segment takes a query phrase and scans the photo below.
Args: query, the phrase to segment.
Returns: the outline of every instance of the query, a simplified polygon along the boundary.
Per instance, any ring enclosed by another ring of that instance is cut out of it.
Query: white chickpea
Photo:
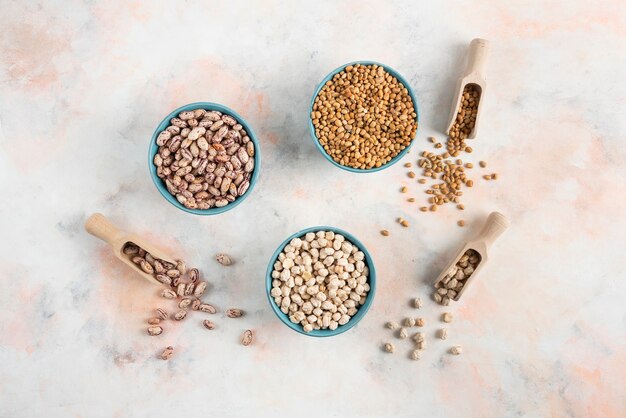
[[[312,296],[317,294],[319,291],[319,287],[318,285],[314,285],[307,288],[307,293]]]
[[[323,310],[327,310],[327,311],[331,310],[332,307],[335,306],[331,301],[327,300],[322,302],[321,307]]]
[[[295,264],[293,259],[291,258],[285,258],[282,263],[282,267],[286,270],[288,270],[292,268]],[[288,274],[291,272],[287,271]]]
[[[270,291],[271,296],[275,297],[283,295],[282,294],[281,290],[282,289],[276,287],[272,288],[271,293]]]
[[[337,321],[332,321],[332,319],[328,328],[331,330],[333,330],[337,329],[339,324],[338,323]]]
[[[303,326],[303,330],[306,332],[311,332],[313,330],[313,326],[311,324],[307,324]]]
[[[360,296],[365,292],[364,286],[360,284],[358,284],[355,289],[355,292],[359,297],[360,300]]]

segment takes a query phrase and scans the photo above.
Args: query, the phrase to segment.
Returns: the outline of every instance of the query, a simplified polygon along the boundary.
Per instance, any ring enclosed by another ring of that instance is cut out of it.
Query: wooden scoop
[[[469,84],[473,84],[477,86],[479,93],[479,99],[476,118],[473,129],[467,137],[471,139],[476,137],[478,123],[486,87],[485,68],[489,47],[489,41],[478,38],[472,40],[469,47],[468,60],[466,69],[463,76],[458,80],[455,97],[452,103],[448,126],[445,133],[449,134],[452,127],[456,119],[459,109],[464,88]]]
[[[88,218],[85,224],[86,231],[92,235],[108,243],[113,249],[115,256],[147,280],[154,284],[163,285],[159,282],[150,274],[145,273],[139,266],[133,263],[131,258],[122,252],[125,245],[130,242],[135,244],[155,257],[176,265],[176,261],[159,250],[143,239],[133,234],[130,234],[119,229],[114,225],[103,215],[99,213],[95,213]]]
[[[458,301],[463,293],[467,288],[471,281],[473,280],[488,261],[488,251],[491,246],[496,240],[510,225],[509,221],[505,216],[498,212],[492,212],[488,217],[485,225],[479,235],[465,244],[452,260],[440,274],[434,284],[436,284],[442,281],[465,253],[469,250],[473,250],[478,253],[479,259],[478,265],[474,269],[473,273],[466,279],[464,285],[457,293],[453,300]]]

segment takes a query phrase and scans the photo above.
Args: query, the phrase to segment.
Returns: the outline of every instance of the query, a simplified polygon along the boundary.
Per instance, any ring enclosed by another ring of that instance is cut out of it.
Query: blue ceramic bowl
[[[152,136],[149,148],[148,163],[151,177],[160,194],[170,203],[179,209],[192,214],[201,215],[214,215],[222,213],[232,209],[241,203],[244,199],[250,195],[256,184],[259,175],[261,158],[259,141],[250,126],[238,113],[227,107],[219,104],[208,102],[196,102],[179,107],[166,116],[157,127]],[[189,209],[182,205],[167,189],[164,181],[157,176],[156,167],[153,162],[154,157],[158,151],[158,146],[156,142],[157,135],[170,125],[170,120],[175,117],[181,112],[185,111],[196,110],[196,109],[215,110],[233,116],[244,128],[255,147],[255,166],[250,179],[250,185],[247,191],[241,196],[234,201],[223,207],[206,209]]]
[[[281,321],[291,329],[304,335],[316,337],[328,337],[340,334],[352,328],[365,316],[373,301],[376,290],[376,273],[373,261],[371,256],[365,247],[356,237],[345,231],[337,228],[326,226],[317,226],[304,229],[292,235],[284,241],[281,244],[273,254],[270,260],[266,274],[266,292],[271,308]],[[301,325],[292,323],[286,314],[284,314],[276,304],[270,293],[272,288],[272,276],[273,266],[279,255],[287,244],[293,239],[298,237],[302,239],[306,233],[313,232],[321,231],[319,230],[331,231],[344,236],[346,240],[357,246],[365,255],[365,264],[369,270],[368,282],[371,287],[364,305],[360,306],[356,314],[344,325],[340,325],[336,330],[324,329],[316,330],[306,333]]]
[[[329,73],[321,82],[317,87],[313,95],[309,111],[309,126],[310,134],[317,148],[324,157],[334,165],[344,170],[355,173],[368,173],[380,171],[391,166],[403,158],[405,154],[409,151],[416,137],[412,138],[412,142],[396,156],[387,163],[380,167],[368,169],[358,169],[342,165],[333,160],[324,149],[317,138],[311,115],[316,98],[323,87],[336,74],[344,70],[347,66],[359,64],[362,65],[377,65],[383,67],[386,71],[397,79],[407,89],[412,100],[416,116],[416,124],[419,119],[419,114],[417,100],[414,93],[407,80],[396,71],[390,67],[380,63],[372,61],[356,61],[341,66]]]

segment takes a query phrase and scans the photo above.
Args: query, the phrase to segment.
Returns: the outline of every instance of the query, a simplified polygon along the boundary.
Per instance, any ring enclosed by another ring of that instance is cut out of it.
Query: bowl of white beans
[[[304,335],[316,337],[326,337],[340,334],[354,327],[366,314],[374,298],[376,287],[376,273],[372,257],[362,243],[350,233],[337,228],[326,226],[315,226],[296,232],[281,243],[271,257],[266,274],[266,292],[271,308],[281,321],[291,329]]]

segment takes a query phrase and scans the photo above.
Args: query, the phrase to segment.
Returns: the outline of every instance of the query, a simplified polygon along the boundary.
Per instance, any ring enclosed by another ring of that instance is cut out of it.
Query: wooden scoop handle
[[[108,220],[105,216],[100,213],[93,213],[87,220],[85,224],[85,228],[87,232],[113,246],[116,241],[124,235],[124,232],[119,229]]]
[[[492,212],[488,217],[485,225],[482,231],[476,241],[483,241],[487,247],[491,246],[496,239],[509,227],[510,223],[508,219],[502,214],[498,212]]]
[[[476,38],[471,41],[469,48],[468,62],[466,72],[466,76],[473,73],[477,74],[484,79],[486,62],[489,50],[489,41],[484,39]]]

